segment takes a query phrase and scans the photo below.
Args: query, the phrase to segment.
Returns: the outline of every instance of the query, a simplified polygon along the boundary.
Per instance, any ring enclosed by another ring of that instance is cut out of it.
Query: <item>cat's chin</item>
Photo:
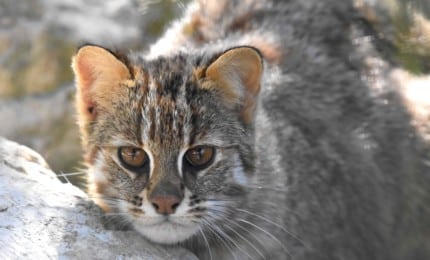
[[[137,231],[145,237],[153,242],[163,244],[176,244],[182,242],[186,240],[199,231],[199,225],[183,225],[175,223],[170,221],[168,221],[155,225],[150,225],[150,226],[139,223],[134,223],[134,227],[136,231]]]

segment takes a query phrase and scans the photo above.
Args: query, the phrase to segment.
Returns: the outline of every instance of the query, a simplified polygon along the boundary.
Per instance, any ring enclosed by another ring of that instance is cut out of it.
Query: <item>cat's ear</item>
[[[98,46],[90,45],[85,45],[78,50],[77,54],[73,57],[72,66],[75,76],[77,88],[77,104],[80,121],[93,121],[96,117],[98,107],[108,107],[116,95],[118,95],[118,90],[120,83],[130,79],[131,74],[125,63],[119,59],[108,50]]]
[[[247,124],[251,123],[254,117],[254,113],[260,88],[261,79],[263,70],[262,58],[258,50],[252,47],[238,47],[228,50],[223,53],[212,62],[206,70],[205,77],[209,80],[210,84],[204,84],[203,87],[210,88],[217,88],[217,90],[221,92],[226,103],[230,105],[239,105],[242,121]]]

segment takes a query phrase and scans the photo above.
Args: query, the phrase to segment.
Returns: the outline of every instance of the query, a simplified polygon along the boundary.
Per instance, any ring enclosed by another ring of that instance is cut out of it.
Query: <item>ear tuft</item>
[[[254,113],[260,88],[260,84],[263,70],[263,65],[261,56],[258,50],[252,47],[238,47],[228,50],[223,53],[213,62],[209,66],[206,70],[205,76],[209,80],[209,84],[204,84],[203,88],[215,88],[221,92],[226,103],[227,104],[232,105],[239,104],[241,109],[241,117],[244,123],[251,123],[254,117]]]

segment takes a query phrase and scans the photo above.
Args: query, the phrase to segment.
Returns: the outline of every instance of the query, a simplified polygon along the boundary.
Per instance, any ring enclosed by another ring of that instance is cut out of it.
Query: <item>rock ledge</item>
[[[197,259],[193,254],[183,248],[175,247],[163,247],[150,243],[133,231],[126,231],[106,230],[101,221],[101,212],[87,197],[85,193],[69,183],[61,183],[42,157],[31,149],[0,137],[0,259],[21,259],[25,258],[38,259],[50,259],[54,258],[69,259],[122,259]]]

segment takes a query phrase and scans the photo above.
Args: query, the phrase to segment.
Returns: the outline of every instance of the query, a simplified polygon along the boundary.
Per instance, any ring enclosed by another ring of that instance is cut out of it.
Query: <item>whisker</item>
[[[114,201],[120,202],[121,201],[128,202],[127,200],[120,198],[115,197],[99,196],[89,196],[90,199],[100,199]]]
[[[261,231],[270,237],[280,245],[291,258],[292,256],[287,248],[280,242],[278,238],[277,238],[269,232],[266,230],[258,226],[253,223],[246,220],[240,218],[236,220],[247,224],[254,227],[255,228]]]
[[[107,212],[109,213],[104,213],[104,215],[109,216],[128,216],[128,213],[124,212],[116,212],[118,213],[112,212]]]
[[[277,238],[266,230],[254,224],[243,219],[239,219],[237,220],[248,224],[249,225],[253,226],[267,235],[277,242],[287,253],[291,256],[288,249],[280,242],[278,238]],[[306,243],[305,243],[294,234],[290,232],[280,225],[266,218],[264,218],[264,220],[271,224],[272,224],[279,228],[304,245],[307,248],[309,248]],[[222,211],[214,209],[208,209],[208,211],[211,211],[215,213],[222,213],[217,215],[223,215],[223,219],[226,221],[229,221],[229,218],[227,217],[227,213],[231,213],[232,214],[237,209],[232,209],[226,208]],[[251,232],[237,223],[233,222],[235,221],[230,220],[230,223],[234,224],[241,227],[243,229],[247,230],[247,232],[251,234]],[[262,216],[257,215],[255,216],[263,218]],[[255,236],[253,237],[258,241]],[[249,214],[251,212],[245,212]]]
[[[292,232],[287,230],[286,228],[279,224],[267,218],[257,214],[243,209],[237,208],[236,210],[250,215],[254,216],[267,222],[279,228],[290,236],[298,241],[304,246],[308,249],[310,249],[309,248],[306,243],[299,238],[298,239],[298,235]]]
[[[203,237],[209,252],[210,260],[214,259],[212,257],[211,247],[210,249],[209,243],[206,237],[202,228],[200,226],[199,229]]]
[[[75,176],[82,175],[86,175],[86,172],[72,172],[68,173],[60,172],[60,173],[56,175],[61,176]]]
[[[261,205],[272,206],[276,208],[280,208],[289,212],[301,218],[303,218],[303,216],[295,211],[285,206],[280,205],[270,202],[265,201],[261,201],[260,203]],[[236,202],[239,200],[229,199],[216,199],[212,198],[210,199],[206,199],[206,201],[213,202]],[[225,204],[222,205],[224,206],[228,205],[227,203]],[[216,205],[220,205],[218,204],[213,204]]]
[[[234,221],[230,221],[230,223],[241,229],[249,234],[253,237],[256,242],[258,242],[264,249],[264,246],[260,241],[256,235],[253,232],[252,233],[250,229],[247,229],[238,223]]]
[[[250,255],[234,241],[234,239],[217,226],[213,227],[221,234],[226,238],[231,241],[231,243],[243,253],[249,257],[250,258],[254,260],[256,260],[255,258]]]
[[[239,237],[250,245],[264,260],[265,258],[265,257],[261,251],[252,243],[246,238],[243,236],[233,228],[226,223],[224,223],[225,227],[226,227],[234,233]],[[226,221],[228,222],[232,222],[227,219]]]
[[[285,210],[301,218],[303,218],[303,216],[295,211],[285,206],[278,205],[270,202],[261,201],[260,204],[262,205],[271,206]],[[239,200],[231,199],[216,199],[213,198],[209,199],[205,199],[206,201],[211,202],[236,202]],[[226,206],[230,205],[226,203],[224,204],[214,204],[212,205],[221,206]]]
[[[208,220],[204,218],[202,220],[205,227],[207,227],[207,229],[215,235],[215,237],[219,239],[229,251],[235,260],[237,260],[237,256],[234,253],[232,247],[230,247],[222,236],[215,230],[211,227],[211,222]]]
[[[207,201],[215,201],[226,202],[230,202],[237,201],[239,200],[233,199],[224,199],[226,198],[221,199],[210,198],[206,199],[203,200]]]
[[[101,197],[97,197],[91,196],[90,199],[95,199],[93,200],[97,199],[102,200],[105,202],[118,202],[127,201],[125,200],[113,198]]]
[[[261,186],[259,185],[255,186],[247,185],[242,185],[247,188],[254,189],[263,190],[261,189],[276,191],[282,192],[286,192],[286,188],[282,188],[270,187]]]
[[[208,212],[219,213],[217,214],[221,216],[225,219],[228,220],[230,215],[234,215],[237,211],[245,213],[259,218],[275,226],[283,231],[290,236],[295,239],[307,248],[310,248],[304,241],[299,238],[296,234],[292,232],[287,230],[286,228],[279,224],[267,218],[254,213],[252,213],[243,209],[237,208],[233,208],[223,207],[223,209],[221,210],[213,208],[208,208]]]

